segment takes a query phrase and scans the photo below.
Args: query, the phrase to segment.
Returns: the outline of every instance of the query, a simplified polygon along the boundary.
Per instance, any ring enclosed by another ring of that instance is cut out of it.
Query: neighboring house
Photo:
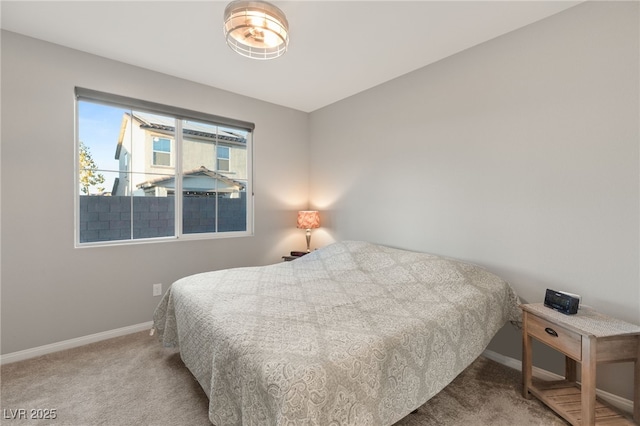
[[[119,176],[115,179],[111,195],[157,196],[175,195],[175,172],[176,168],[175,143],[175,123],[173,119],[159,115],[134,111],[123,115],[115,156],[119,163]],[[247,136],[239,131],[226,129],[208,124],[190,121],[182,121],[183,149],[182,148],[183,191],[186,195],[210,196],[214,195],[235,198],[239,196],[239,192],[245,189],[247,180]]]
[[[238,198],[241,191],[245,190],[245,184],[241,182],[230,179],[219,173],[209,170],[203,166],[194,170],[183,172],[183,184],[182,191],[185,196],[216,196],[223,197]],[[166,196],[175,194],[175,176],[163,176],[136,185],[136,187],[144,191],[145,195],[152,196]]]

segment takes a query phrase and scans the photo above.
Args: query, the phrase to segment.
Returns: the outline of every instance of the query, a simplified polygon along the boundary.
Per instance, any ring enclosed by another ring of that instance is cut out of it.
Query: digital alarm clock
[[[549,289],[547,289],[545,294],[544,305],[567,315],[576,314],[578,310],[579,306],[579,299],[568,294]]]

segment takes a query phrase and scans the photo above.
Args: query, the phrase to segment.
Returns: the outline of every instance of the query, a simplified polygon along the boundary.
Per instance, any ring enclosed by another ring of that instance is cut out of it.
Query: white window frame
[[[75,87],[75,95],[74,180],[74,220],[75,247],[80,248],[140,244],[185,240],[215,239],[254,236],[253,155],[253,132],[255,127],[253,123],[165,105],[87,89]],[[85,101],[118,107],[171,116],[176,119],[175,138],[172,142],[171,158],[174,165],[175,175],[175,194],[182,194],[182,184],[183,174],[181,156],[183,131],[182,126],[182,120],[188,120],[199,121],[223,127],[233,127],[247,131],[248,135],[246,143],[247,155],[246,212],[246,229],[242,231],[191,233],[184,234],[182,229],[183,213],[183,195],[175,195],[175,223],[173,236],[90,242],[80,242],[80,191],[78,183],[79,169],[79,121],[77,105],[79,101]]]

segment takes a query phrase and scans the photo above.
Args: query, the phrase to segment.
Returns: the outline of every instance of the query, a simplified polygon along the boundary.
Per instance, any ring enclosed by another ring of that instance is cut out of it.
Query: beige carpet
[[[83,426],[98,425],[210,425],[207,415],[208,400],[199,385],[184,366],[177,352],[162,347],[155,337],[150,337],[146,331],[3,366],[0,370],[1,390],[0,421],[1,425],[23,425],[46,424]],[[535,399],[526,400],[521,397],[520,373],[481,357],[438,395],[401,421],[395,426],[476,425],[506,426],[549,425],[563,425],[567,424]],[[29,418],[32,410],[56,410],[56,420],[14,419],[22,415],[21,408]]]

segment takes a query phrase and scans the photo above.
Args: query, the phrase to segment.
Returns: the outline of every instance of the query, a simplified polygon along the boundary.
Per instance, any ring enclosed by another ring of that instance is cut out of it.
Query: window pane
[[[121,108],[92,103],[84,101],[78,101],[78,141],[79,179],[81,186],[81,194],[92,194],[108,192],[113,185],[113,180],[117,175],[110,175],[108,180],[105,171],[119,171],[119,162],[115,157],[116,143],[120,134],[122,119],[127,110]],[[103,181],[100,176],[106,177]]]
[[[153,165],[166,166],[171,166],[171,140],[166,138],[153,137]]]
[[[154,152],[153,155],[153,165],[162,166],[170,166],[170,154],[166,153],[158,152]]]
[[[153,147],[154,151],[159,151],[169,153],[170,151],[170,139],[164,138],[154,137],[153,140]]]
[[[217,164],[217,169],[220,171],[229,171],[229,160],[223,159],[218,159]]]
[[[113,241],[131,238],[131,202],[126,198],[112,196],[128,184],[120,180],[120,161],[116,157],[117,143],[121,136],[121,125],[123,118],[127,113],[126,109],[82,101],[78,101],[78,128],[79,142],[78,146],[79,218],[79,242]]]
[[[228,160],[228,162],[222,161],[219,163],[227,169],[220,168],[221,171],[225,171],[225,175],[243,183],[246,185],[248,176],[248,168],[247,141],[250,136],[249,132],[242,130],[218,126],[218,147],[217,158],[223,160]]]
[[[87,195],[82,193],[82,185],[81,187],[79,205],[79,241],[83,243],[90,242],[123,240],[131,238],[131,202],[129,197],[96,195]],[[118,186],[119,182],[118,174],[114,172],[102,172],[106,181],[114,182],[114,186]]]
[[[230,149],[228,146],[224,146],[218,145],[217,150],[217,157],[220,159],[224,159],[228,160],[229,159],[229,155]]]
[[[224,146],[218,145],[217,148],[217,171],[223,171],[230,172],[230,164],[229,160],[230,154],[230,149],[228,146]]]
[[[229,194],[218,193],[211,191],[185,191],[183,198],[183,233],[187,234],[221,232],[244,231],[247,229],[246,222],[246,210],[247,206],[246,197],[246,191],[237,193],[233,197]]]
[[[175,121],[173,117],[134,110],[126,118],[121,127],[126,127],[126,136],[122,143],[122,152],[128,152],[131,156],[131,166],[130,171],[138,173],[174,173],[173,166],[173,157],[175,149]]]
[[[217,126],[211,124],[187,120],[183,120],[182,124],[183,130],[182,154],[183,160],[183,172],[193,171],[203,167],[212,171],[216,169],[215,164],[216,154],[215,154],[217,134]]]
[[[132,173],[131,181],[139,182],[132,189],[132,221],[133,239],[163,237],[175,235],[175,176],[171,174],[144,174]]]
[[[246,223],[247,205],[246,197],[247,157],[247,132],[231,131],[212,124],[195,121],[184,120],[182,124],[183,130],[183,181],[183,211],[182,230],[184,234],[242,231],[247,229]],[[235,168],[231,168],[230,157],[237,157],[238,161],[234,163]]]

